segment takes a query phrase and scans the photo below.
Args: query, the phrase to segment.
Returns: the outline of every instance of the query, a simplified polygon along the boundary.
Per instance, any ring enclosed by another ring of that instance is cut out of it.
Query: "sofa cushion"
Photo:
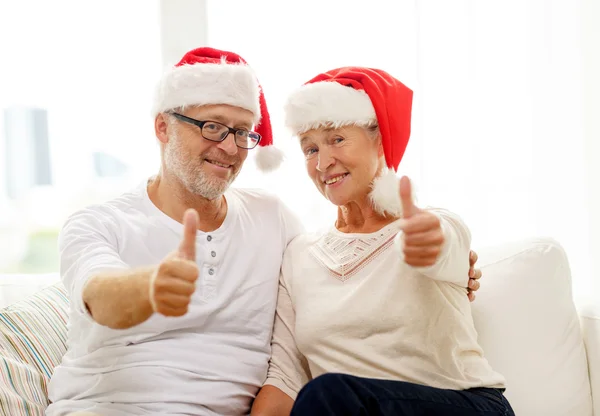
[[[481,251],[479,265],[484,273],[476,301],[472,304],[474,321],[479,335],[479,340],[491,365],[508,379],[506,395],[513,406],[516,414],[522,416],[564,416],[569,415],[592,416],[592,403],[586,354],[577,312],[572,297],[570,269],[566,254],[558,243],[550,239],[536,239],[494,247]]]
[[[54,369],[60,362],[66,351],[67,323],[69,304],[65,290],[59,282],[26,299],[0,310],[0,414],[21,415],[44,415],[44,410],[48,406],[47,385]]]

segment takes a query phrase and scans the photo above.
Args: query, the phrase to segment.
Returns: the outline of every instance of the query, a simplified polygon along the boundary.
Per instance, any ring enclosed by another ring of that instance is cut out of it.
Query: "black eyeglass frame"
[[[234,141],[237,147],[247,150],[254,149],[259,143],[262,137],[259,133],[245,129],[235,128],[230,127],[220,122],[212,120],[198,120],[181,114],[176,112],[167,113],[184,122],[197,126],[200,130],[202,137],[207,140],[213,142],[223,142],[230,134],[234,134]],[[219,140],[212,139],[205,136],[203,129],[206,123],[213,123],[225,127],[226,129]],[[242,132],[247,133],[249,137],[253,139],[254,145],[251,147],[242,146],[237,142],[238,132]]]

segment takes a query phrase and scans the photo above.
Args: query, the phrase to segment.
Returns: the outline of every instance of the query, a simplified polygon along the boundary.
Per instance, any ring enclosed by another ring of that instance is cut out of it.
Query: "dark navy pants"
[[[404,382],[362,378],[341,374],[326,374],[312,380],[300,391],[292,409],[291,416],[341,415],[346,416],[364,415],[375,416],[495,416],[515,416],[512,409],[500,389],[480,388],[465,390],[446,390]]]

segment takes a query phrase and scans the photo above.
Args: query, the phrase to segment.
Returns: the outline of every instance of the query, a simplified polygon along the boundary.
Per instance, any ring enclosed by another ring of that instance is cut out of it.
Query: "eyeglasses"
[[[207,140],[215,142],[221,142],[225,140],[231,132],[234,136],[235,143],[239,148],[246,149],[252,149],[257,146],[261,139],[261,135],[253,131],[249,131],[242,128],[235,129],[218,122],[207,120],[202,121],[191,118],[175,112],[170,112],[171,115],[184,122],[197,126],[201,131],[202,136]]]

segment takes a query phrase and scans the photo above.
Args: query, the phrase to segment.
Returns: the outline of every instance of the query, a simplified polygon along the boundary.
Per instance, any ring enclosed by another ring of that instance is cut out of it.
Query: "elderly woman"
[[[397,179],[395,172],[403,156],[410,134],[412,91],[385,72],[377,69],[349,67],[333,70],[315,77],[291,95],[286,106],[286,123],[298,135],[308,174],[321,194],[338,208],[338,217],[334,227],[324,233],[301,235],[290,243],[284,256],[268,377],[253,406],[253,415],[443,415],[514,415],[504,395],[505,379],[492,369],[478,343],[467,296],[470,232],[459,217],[445,210],[423,210],[414,205],[409,178]]]

